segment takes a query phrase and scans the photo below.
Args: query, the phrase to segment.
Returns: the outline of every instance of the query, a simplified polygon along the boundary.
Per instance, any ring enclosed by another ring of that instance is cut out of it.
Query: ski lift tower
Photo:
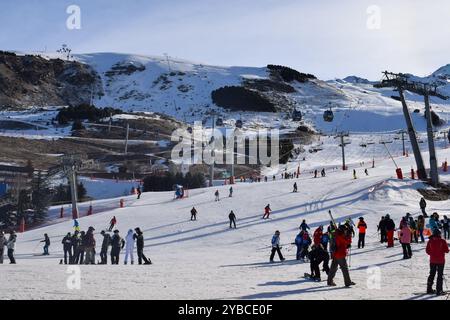
[[[427,131],[430,159],[430,168],[431,182],[432,186],[437,187],[439,180],[436,155],[434,143],[432,122],[431,115],[431,110],[429,102],[429,96],[435,96],[446,101],[448,97],[441,94],[437,91],[437,84],[427,84],[409,80],[407,75],[400,73],[397,74],[392,72],[384,71],[384,79],[379,83],[373,86],[378,88],[389,87],[397,88],[403,108],[403,110],[412,147],[417,167],[419,180],[427,180],[427,175],[418,143],[414,127],[404,95],[405,90],[424,96],[425,110],[425,114],[427,121]]]
[[[76,174],[77,170],[81,167],[82,161],[80,156],[74,155],[64,155],[62,159],[62,164],[63,170],[65,174],[68,179],[71,191],[72,209],[72,216],[73,220],[78,219],[78,211],[77,202],[78,198],[77,191]]]

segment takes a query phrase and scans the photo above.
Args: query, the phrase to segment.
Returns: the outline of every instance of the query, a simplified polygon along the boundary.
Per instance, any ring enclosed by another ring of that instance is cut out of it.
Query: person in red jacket
[[[313,242],[315,246],[319,246],[321,243],[323,232],[323,227],[321,224],[315,231],[313,237]]]
[[[264,212],[263,219],[269,219],[270,213],[272,211],[270,207],[270,204],[269,204],[264,208]]]
[[[335,247],[332,253],[332,262],[331,267],[328,274],[328,278],[327,282],[328,286],[336,286],[333,280],[336,274],[339,265],[344,277],[345,286],[350,287],[351,285],[355,285],[355,283],[351,281],[347,264],[346,259],[347,254],[347,250],[351,244],[351,234],[349,234],[347,228],[342,224],[335,232],[334,239],[335,243]]]
[[[426,253],[430,256],[430,272],[427,283],[427,293],[430,294],[436,293],[437,295],[441,295],[445,294],[443,290],[443,274],[445,263],[445,254],[449,252],[449,248],[447,242],[441,238],[441,233],[438,229],[433,234],[429,239],[426,249]],[[436,290],[432,289],[436,272],[437,272]]]
[[[360,217],[357,226],[359,232],[358,245],[358,249],[362,247],[363,249],[365,245],[365,237],[366,233],[367,225],[365,222],[363,217]]]

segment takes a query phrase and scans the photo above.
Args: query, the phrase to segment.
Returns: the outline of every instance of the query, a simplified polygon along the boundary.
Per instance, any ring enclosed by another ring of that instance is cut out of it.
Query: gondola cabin
[[[242,128],[243,124],[242,119],[241,121],[240,119],[236,121],[235,126],[237,128]]]
[[[216,126],[223,126],[223,119],[222,118],[218,118],[216,121]]]
[[[292,114],[292,120],[295,121],[301,121],[302,119],[302,115],[301,111],[297,110],[294,110]]]
[[[323,118],[325,122],[332,122],[334,118],[334,116],[333,112],[330,107],[330,109],[325,111],[324,110]]]

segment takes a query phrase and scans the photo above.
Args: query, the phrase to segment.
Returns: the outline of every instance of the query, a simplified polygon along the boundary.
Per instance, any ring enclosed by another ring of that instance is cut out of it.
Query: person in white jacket
[[[125,246],[126,249],[125,256],[124,264],[127,264],[128,258],[129,256],[131,260],[131,264],[134,264],[134,257],[133,253],[134,249],[134,239],[133,234],[134,234],[132,229],[129,229],[127,234],[125,238],[126,243]]]

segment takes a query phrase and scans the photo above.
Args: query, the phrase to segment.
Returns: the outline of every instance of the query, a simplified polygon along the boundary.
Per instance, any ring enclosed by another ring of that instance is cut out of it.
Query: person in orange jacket
[[[357,226],[359,232],[358,245],[358,249],[360,248],[364,248],[365,244],[365,238],[367,226],[366,222],[365,222],[363,217],[360,217]]]
[[[351,281],[347,263],[346,258],[347,254],[347,250],[351,245],[351,235],[348,229],[342,224],[335,232],[334,239],[333,238],[334,243],[332,251],[332,263],[328,274],[327,285],[330,286],[336,286],[333,280],[336,274],[339,265],[344,277],[345,286],[350,287],[351,285],[355,285],[355,283]]]

